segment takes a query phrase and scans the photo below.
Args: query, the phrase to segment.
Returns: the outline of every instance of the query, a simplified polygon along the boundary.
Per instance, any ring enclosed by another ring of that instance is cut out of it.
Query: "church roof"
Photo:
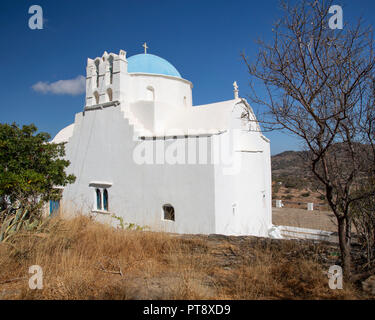
[[[166,60],[158,56],[151,54],[138,54],[128,58],[128,73],[140,73],[159,74],[172,76],[182,78],[180,74],[174,66]]]

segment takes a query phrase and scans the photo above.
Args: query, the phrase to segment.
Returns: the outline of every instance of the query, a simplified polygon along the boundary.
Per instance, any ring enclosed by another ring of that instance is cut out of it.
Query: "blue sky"
[[[62,128],[74,122],[74,114],[83,110],[84,102],[84,94],[75,95],[37,92],[31,87],[39,82],[55,82],[61,80],[75,79],[79,76],[85,76],[86,59],[103,55],[103,51],[116,52],[123,48],[129,56],[143,52],[142,44],[146,41],[149,47],[149,53],[159,55],[172,63],[184,78],[194,82],[193,101],[195,105],[210,103],[233,98],[233,81],[237,81],[240,91],[240,96],[245,97],[248,92],[248,76],[246,67],[239,57],[243,50],[251,59],[257,51],[255,41],[258,37],[269,41],[271,35],[272,23],[279,17],[278,0],[254,1],[250,0],[224,1],[199,0],[181,1],[137,0],[108,0],[104,1],[90,0],[50,0],[46,1],[2,0],[0,4],[0,66],[1,70],[0,85],[1,98],[0,109],[1,115],[0,122],[15,122],[21,125],[33,123],[42,131],[47,131],[53,136]],[[362,15],[369,24],[375,25],[375,2],[368,0],[338,0],[334,3],[344,6],[344,19],[355,19]],[[279,132],[265,133],[271,140],[271,148],[273,154],[288,150],[298,150],[300,146],[295,138]],[[44,9],[44,30],[30,30],[27,22],[31,16],[28,12],[30,5],[38,4]]]

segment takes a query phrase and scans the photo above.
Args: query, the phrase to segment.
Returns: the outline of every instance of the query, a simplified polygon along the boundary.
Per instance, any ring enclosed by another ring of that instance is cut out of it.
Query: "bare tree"
[[[358,193],[372,194],[372,196],[362,198],[352,203],[351,208],[353,212],[353,221],[360,243],[363,247],[365,255],[367,259],[365,266],[369,271],[366,276],[371,275],[375,266],[375,191],[374,193],[375,185],[375,163],[374,166],[369,168],[370,172],[367,177],[367,181],[362,181],[361,187]],[[369,85],[371,89],[366,91],[369,95],[363,99],[369,105],[364,110],[359,127],[360,132],[363,143],[368,147],[368,154],[366,158],[375,159],[375,101],[374,86]]]
[[[366,262],[363,269],[370,270],[370,273],[366,274],[366,276],[373,274],[373,269],[375,265],[375,197],[371,197],[354,203],[352,209],[354,213],[353,218],[353,222],[361,244],[366,258]]]
[[[288,131],[300,138],[307,150],[309,168],[324,187],[326,198],[337,219],[340,249],[345,276],[350,279],[351,267],[351,231],[352,219],[351,204],[372,195],[373,191],[357,193],[357,190],[362,180],[370,175],[374,175],[374,143],[370,152],[369,146],[362,143],[373,142],[374,136],[373,110],[374,104],[374,69],[373,40],[370,28],[364,27],[361,20],[355,25],[345,25],[343,29],[330,30],[329,23],[331,1],[302,1],[294,5],[284,2],[281,5],[284,15],[273,27],[273,40],[270,44],[258,40],[259,52],[256,60],[250,63],[246,55],[242,55],[251,76],[249,99],[253,105],[258,105],[261,112],[258,118],[264,129],[269,130],[279,129]]]

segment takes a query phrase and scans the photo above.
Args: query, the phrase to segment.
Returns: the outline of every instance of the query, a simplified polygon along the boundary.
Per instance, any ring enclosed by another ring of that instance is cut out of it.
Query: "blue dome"
[[[155,55],[149,54],[138,54],[128,58],[128,73],[140,73],[159,74],[172,76],[182,78],[180,74],[174,66],[166,60]]]

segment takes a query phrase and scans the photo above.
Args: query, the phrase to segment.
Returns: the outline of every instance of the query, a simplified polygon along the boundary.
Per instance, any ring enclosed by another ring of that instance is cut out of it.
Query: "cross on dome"
[[[146,41],[143,45],[145,52],[145,54],[147,54],[147,50],[149,47],[148,48]]]

